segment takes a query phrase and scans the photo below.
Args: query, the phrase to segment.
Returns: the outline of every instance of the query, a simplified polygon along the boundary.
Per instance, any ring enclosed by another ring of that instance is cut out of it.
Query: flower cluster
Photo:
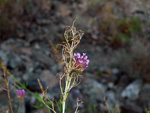
[[[23,89],[21,90],[15,90],[17,91],[17,95],[18,99],[23,99],[25,96],[25,90]]]
[[[74,53],[74,55],[76,62],[75,66],[77,71],[81,71],[82,72],[88,67],[89,61],[87,55],[86,57],[86,53],[83,53],[82,57],[80,53]]]

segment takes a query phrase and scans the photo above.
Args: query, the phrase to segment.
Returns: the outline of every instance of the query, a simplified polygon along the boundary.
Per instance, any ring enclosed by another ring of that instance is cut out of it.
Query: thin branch
[[[10,107],[11,113],[13,113],[12,105],[11,102],[12,100],[10,96],[9,85],[9,79],[8,79],[6,74],[6,70],[3,69],[4,73],[4,78],[5,82],[7,89],[6,87],[8,96]]]
[[[42,98],[47,94],[45,94],[48,88],[48,86],[46,90],[44,90],[44,89],[39,79],[37,80],[42,92],[43,97],[41,98],[41,99],[43,103],[47,108],[51,110],[55,113],[57,112],[54,110],[54,106],[52,101],[49,99],[48,99],[52,104],[52,108],[47,105],[44,101],[44,98]]]

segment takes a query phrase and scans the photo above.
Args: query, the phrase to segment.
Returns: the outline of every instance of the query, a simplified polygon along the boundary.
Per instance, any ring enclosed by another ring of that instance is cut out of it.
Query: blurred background
[[[63,34],[66,26],[71,25],[76,18],[77,20],[75,23],[76,28],[84,31],[84,35],[78,47],[74,52],[87,53],[90,60],[89,67],[84,72],[81,78],[82,82],[76,87],[71,90],[67,104],[67,113],[73,113],[76,107],[76,98],[79,97],[84,103],[79,107],[80,113],[107,113],[108,109],[104,100],[105,96],[111,112],[117,109],[122,113],[145,113],[146,109],[149,109],[150,105],[150,25],[150,0],[0,0],[0,58],[7,67],[10,72],[22,83],[26,83],[27,87],[33,92],[41,94],[40,88],[37,81],[38,77],[41,81],[45,89],[49,84],[48,96],[55,99],[59,102],[60,93],[59,82],[57,75],[57,73],[62,73],[62,65],[58,62],[60,53],[61,56],[61,48],[57,44],[62,43],[64,40]],[[27,96],[24,100],[22,109],[23,113],[48,113],[47,108],[36,108],[40,105],[35,98],[27,93]],[[0,89],[0,109],[4,106],[9,106],[6,93],[1,87]],[[15,95],[15,92],[12,87],[11,95]],[[10,77],[11,84],[14,80]],[[13,103],[18,100],[14,99]]]

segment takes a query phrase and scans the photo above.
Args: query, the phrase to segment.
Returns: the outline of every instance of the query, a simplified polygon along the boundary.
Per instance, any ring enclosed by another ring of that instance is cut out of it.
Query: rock
[[[7,64],[8,61],[7,54],[5,51],[1,50],[0,53],[0,59],[4,62],[2,63]]]
[[[71,14],[71,12],[69,8],[67,7],[65,6],[67,5],[59,5],[58,8],[58,14],[59,12],[61,16],[62,15],[64,17],[69,16],[67,15]]]
[[[22,61],[20,57],[14,54],[11,54],[11,52],[8,56],[8,60],[9,58],[7,66],[10,68],[14,69],[18,67],[18,66],[22,64]]]
[[[83,97],[78,89],[73,88],[71,91],[72,95],[75,100],[78,98],[82,100],[83,98]]]
[[[105,94],[106,88],[107,87],[93,79],[84,79],[86,80],[82,81],[81,88],[82,86],[83,94],[88,95],[88,100],[92,103],[96,103],[97,100],[102,101],[104,100],[104,97],[106,93]]]
[[[127,84],[129,84],[129,82],[130,78],[126,75],[121,75],[120,80],[119,78],[119,83],[117,84],[124,86]]]
[[[115,69],[112,69],[112,74],[115,75],[119,73],[119,70],[117,68],[113,68]]]
[[[31,68],[34,64],[33,60],[27,55],[20,55],[20,58],[26,63],[26,67],[29,68],[30,67]]]
[[[2,93],[1,91],[0,98],[0,106],[7,105],[9,105],[8,100],[7,93],[8,92],[4,91]]]
[[[111,75],[105,74],[106,75],[102,75],[100,81],[105,84],[114,83],[117,81],[117,77],[115,75]]]
[[[72,107],[71,105],[72,109],[76,109],[77,104],[76,101],[77,103],[77,98],[78,98],[82,101],[83,100],[83,96],[80,91],[79,89],[75,88],[73,88],[70,92],[68,96],[69,103],[67,104],[70,105],[68,104],[72,105]],[[83,108],[83,104],[82,104],[78,107]]]
[[[149,90],[150,92],[150,84],[145,84],[142,88],[140,94],[140,102],[142,102],[144,107],[145,107],[145,109],[149,107],[150,94]]]
[[[140,106],[133,104],[126,104],[128,105],[125,104],[121,106],[120,105],[121,113],[144,113],[144,112],[141,108]]]
[[[35,49],[40,50],[41,47],[40,46],[38,43],[35,43],[34,46]]]
[[[106,96],[107,102],[109,106],[109,110],[112,111],[115,109],[118,109],[120,107],[118,97],[116,96],[118,96],[115,92],[111,91],[107,91],[106,94]],[[107,110],[108,110],[108,109],[107,108]]]
[[[57,73],[61,71],[62,67],[62,65],[60,64],[56,64],[54,63],[50,68],[53,73]]]
[[[7,113],[8,112],[9,113],[10,111],[8,106],[1,106],[0,109],[0,113]]]
[[[41,89],[37,80],[38,79],[32,79],[34,80],[29,80],[28,83],[27,87],[30,91],[37,92],[41,92]],[[45,81],[44,83],[41,79],[40,81],[44,89],[46,89],[46,88]]]
[[[107,91],[109,92],[106,92],[107,102],[111,103],[116,105],[117,101],[116,95],[115,92],[111,91]]]
[[[53,61],[50,57],[45,54],[44,54],[41,52],[34,52],[33,58],[36,58],[34,59],[41,63],[47,66],[50,66],[51,62],[53,62]]]
[[[93,86],[92,90],[91,88],[91,93],[95,93],[96,95],[96,93],[101,94],[98,96],[103,95],[105,94],[105,90],[107,90],[104,88],[106,87],[96,81],[94,81]]]
[[[9,38],[9,39],[5,41],[0,45],[1,49],[5,51],[9,51],[13,49],[14,47],[14,45],[16,42],[17,41],[12,38]]]
[[[144,9],[142,1],[138,0],[123,0],[125,6],[127,6],[129,7],[125,9],[126,13],[129,14],[133,14],[135,12],[140,10],[143,11]]]
[[[139,96],[140,91],[142,86],[142,82],[143,83],[141,79],[137,79],[139,80],[136,80],[130,84],[122,91],[121,96],[121,97],[125,98],[125,97],[131,100],[134,100],[138,98]]]
[[[26,35],[22,32],[18,32],[17,34],[19,38],[24,38],[25,36]]]
[[[32,53],[31,48],[22,48],[20,49],[21,53],[23,53],[28,55],[32,55]]]
[[[33,71],[32,69],[31,72],[32,70],[34,74],[35,73],[39,75],[39,73],[41,73],[44,69],[44,65],[39,63],[40,62],[36,62],[34,65]]]
[[[108,83],[108,88],[111,89],[115,89],[114,83],[113,82],[109,82],[111,83]]]
[[[48,19],[38,19],[37,22],[37,24],[42,25],[48,25],[52,22]]]
[[[41,77],[41,81],[42,79],[46,84],[48,86],[51,88],[56,86],[56,84],[57,86],[59,82],[59,78],[58,78],[52,74],[49,70],[44,70],[41,74],[40,79]]]

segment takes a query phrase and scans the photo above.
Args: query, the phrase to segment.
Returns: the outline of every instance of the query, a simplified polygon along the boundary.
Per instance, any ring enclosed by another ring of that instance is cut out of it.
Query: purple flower
[[[25,96],[25,90],[23,89],[21,90],[15,90],[17,91],[17,95],[18,99],[23,99]]]
[[[89,62],[88,57],[87,58],[86,53],[83,53],[82,57],[80,53],[74,53],[74,55],[76,62],[75,67],[76,69],[75,70],[83,72],[88,66]]]

